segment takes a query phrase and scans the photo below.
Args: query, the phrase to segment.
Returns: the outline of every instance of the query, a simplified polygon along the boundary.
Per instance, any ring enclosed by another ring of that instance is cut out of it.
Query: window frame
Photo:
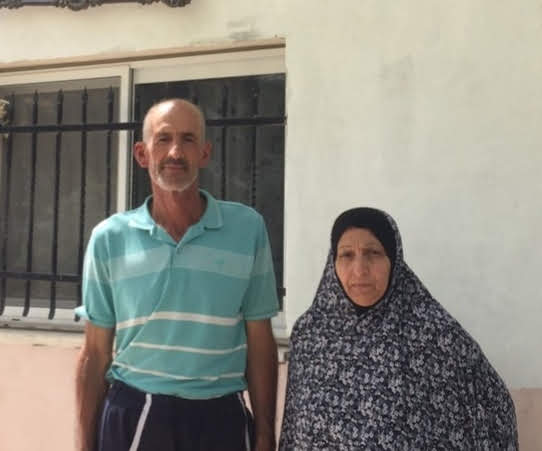
[[[119,94],[119,122],[129,122],[135,99],[133,95],[136,84],[177,81],[273,74],[286,74],[284,47],[278,48],[250,49],[241,51],[233,49],[212,53],[135,60],[120,64],[88,65],[70,68],[33,70],[9,73],[0,73],[0,86],[55,82],[65,82],[95,78],[120,77]],[[73,311],[65,309],[58,309],[54,319],[48,320],[46,314],[33,306],[31,317],[25,317],[15,314],[16,307],[6,306],[4,313],[0,319],[0,324],[19,327],[32,327],[59,330],[82,330],[85,321],[73,322]],[[118,138],[119,153],[118,158],[116,211],[124,211],[129,207],[131,183],[131,167],[130,136],[127,131],[120,131]],[[284,307],[272,321],[273,330],[276,338],[283,339],[287,337],[285,312]],[[283,255],[286,255],[286,240],[283,240]],[[283,262],[283,272],[286,273],[287,262]],[[285,140],[287,131],[285,124]]]
[[[118,78],[119,82],[118,117],[119,122],[128,122],[130,117],[131,73],[129,66],[125,65],[112,65],[105,67],[91,67],[27,71],[8,74],[0,74],[0,86],[27,86],[51,83],[68,83],[75,81],[108,78]],[[27,317],[21,316],[20,307],[6,305],[3,314],[0,318],[0,326],[57,330],[77,331],[83,330],[84,321],[75,322],[73,309],[57,308],[53,319],[48,319],[48,308],[40,307],[31,307],[31,314]],[[118,132],[117,139],[118,148],[117,173],[116,211],[125,211],[129,203],[129,165],[131,154],[128,150],[130,146],[130,134],[123,130]]]

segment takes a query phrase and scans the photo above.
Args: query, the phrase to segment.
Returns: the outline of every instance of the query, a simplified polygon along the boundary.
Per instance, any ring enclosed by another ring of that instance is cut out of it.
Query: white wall
[[[310,304],[324,264],[331,222],[340,211],[353,206],[370,205],[388,210],[397,220],[403,235],[406,259],[436,297],[468,328],[511,387],[542,387],[542,327],[542,291],[537,280],[541,269],[542,191],[542,55],[542,0],[458,0],[450,3],[419,0],[388,1],[331,0],[193,0],[190,6],[174,10],[162,5],[109,5],[78,13],[54,8],[25,8],[17,10],[0,10],[0,28],[10,44],[0,46],[0,65],[25,60],[119,53],[280,36],[286,39],[288,129],[286,147],[286,316],[290,329],[296,317]]]

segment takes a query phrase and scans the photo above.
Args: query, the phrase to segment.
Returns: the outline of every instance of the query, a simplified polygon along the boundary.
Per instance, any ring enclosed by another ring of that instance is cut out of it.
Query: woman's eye
[[[353,253],[349,252],[344,252],[346,253],[341,253],[339,254],[339,258],[345,259],[349,259],[353,258]]]

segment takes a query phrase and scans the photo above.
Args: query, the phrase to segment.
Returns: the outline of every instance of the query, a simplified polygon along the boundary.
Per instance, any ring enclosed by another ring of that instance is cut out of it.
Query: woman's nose
[[[355,273],[361,275],[367,273],[368,269],[368,263],[366,258],[362,256],[358,256],[360,257],[356,257],[353,264]]]

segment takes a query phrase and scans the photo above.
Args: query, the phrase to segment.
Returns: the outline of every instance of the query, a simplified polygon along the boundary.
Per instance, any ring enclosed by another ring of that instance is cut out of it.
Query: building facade
[[[162,96],[183,95],[201,104],[211,121],[209,131],[215,150],[213,164],[203,176],[205,186],[218,196],[250,203],[263,212],[271,232],[283,309],[273,323],[276,336],[286,340],[295,320],[311,304],[328,251],[330,227],[336,215],[348,207],[367,205],[387,210],[397,220],[403,236],[406,260],[434,295],[473,335],[513,392],[519,419],[522,449],[542,449],[542,437],[536,427],[542,419],[542,331],[542,292],[537,281],[542,253],[539,236],[542,228],[542,152],[542,63],[538,44],[542,39],[541,0],[510,1],[468,0],[440,4],[423,0],[391,2],[327,1],[194,0],[179,8],[165,4],[109,3],[76,11],[53,6],[0,7],[0,98],[4,100],[4,126],[20,127],[0,137],[0,264],[4,325],[55,330],[54,335],[66,333],[70,349],[81,328],[70,309],[77,304],[81,254],[92,225],[111,212],[129,208],[146,194],[145,181],[133,166],[129,151],[145,107]],[[45,332],[3,332],[2,346],[19,356],[34,343],[31,355],[58,350],[60,362],[66,347]],[[4,359],[0,387],[10,386],[11,368],[30,375],[40,356],[11,365]]]

